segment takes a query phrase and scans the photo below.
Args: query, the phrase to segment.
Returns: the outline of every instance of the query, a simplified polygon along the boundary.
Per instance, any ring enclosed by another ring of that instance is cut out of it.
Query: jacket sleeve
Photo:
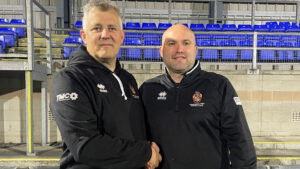
[[[126,169],[143,167],[151,157],[151,149],[149,143],[146,141],[130,140],[117,137],[114,137],[99,131],[99,120],[91,103],[95,100],[88,89],[83,87],[84,86],[84,82],[76,80],[73,76],[65,72],[63,73],[59,73],[55,78],[53,82],[50,99],[50,109],[54,116],[64,142],[77,163],[82,163],[92,167],[103,168],[122,168]]]
[[[230,169],[256,169],[256,155],[252,138],[245,116],[241,103],[233,87],[230,82],[226,79],[225,85],[221,87],[223,91],[221,91],[223,99],[222,105],[221,116],[221,129],[222,137],[229,151]]]

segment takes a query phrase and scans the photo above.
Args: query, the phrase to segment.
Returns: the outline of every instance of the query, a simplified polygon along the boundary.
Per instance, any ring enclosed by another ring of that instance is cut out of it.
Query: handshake
[[[145,167],[145,169],[153,169],[157,168],[159,164],[162,160],[162,157],[160,153],[159,154],[160,150],[156,143],[155,142],[151,142],[150,146],[151,145],[152,154],[150,159],[147,163]]]

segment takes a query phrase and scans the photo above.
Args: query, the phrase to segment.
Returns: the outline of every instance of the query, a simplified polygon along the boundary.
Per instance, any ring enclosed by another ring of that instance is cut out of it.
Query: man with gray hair
[[[149,143],[146,139],[146,133],[145,120],[143,108],[139,95],[136,81],[132,75],[120,67],[120,65],[116,58],[124,39],[124,34],[120,17],[119,10],[108,1],[91,0],[84,8],[83,26],[83,30],[80,30],[80,34],[86,46],[80,46],[77,51],[72,53],[67,67],[62,70],[58,73],[53,81],[51,93],[50,108],[54,116],[62,137],[63,143],[63,153],[60,164],[60,169],[140,169],[145,167],[148,169],[156,168],[161,160],[158,146],[153,142]]]

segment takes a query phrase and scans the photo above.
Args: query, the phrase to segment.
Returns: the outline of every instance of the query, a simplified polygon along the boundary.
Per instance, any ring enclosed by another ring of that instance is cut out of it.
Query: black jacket
[[[203,71],[199,68],[201,63],[197,62],[191,71],[186,73],[179,84],[175,84],[167,73],[147,81],[141,86],[140,90],[146,111],[149,126],[152,140],[158,143],[161,148],[163,156],[163,162],[160,168],[167,169],[256,169],[256,155],[252,139],[241,104],[235,91],[229,80],[220,75]]]
[[[149,144],[146,140],[145,123],[144,112],[137,88],[137,84],[133,76],[121,68],[118,61],[115,72],[112,72],[94,59],[88,54],[85,47],[81,46],[76,52],[72,53],[67,67],[59,72],[53,81],[51,93],[50,107],[62,136],[63,144],[63,154],[61,158],[61,169],[93,169],[133,169],[142,168],[151,157],[151,148]]]

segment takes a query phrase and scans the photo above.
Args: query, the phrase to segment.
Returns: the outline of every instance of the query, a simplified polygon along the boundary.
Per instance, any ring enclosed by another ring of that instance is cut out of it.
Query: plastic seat
[[[155,23],[142,23],[142,30],[157,30],[157,28]]]
[[[247,38],[247,35],[239,35],[233,34],[235,35],[229,35],[229,39],[235,41],[237,45],[241,42],[239,41],[243,41],[247,40],[248,36]]]
[[[69,36],[80,36],[80,32],[78,31],[70,31],[69,34]]]
[[[212,35],[211,38],[212,39],[216,40],[218,46],[220,43],[221,42],[225,40],[228,40],[229,39],[229,35],[222,34],[218,34],[216,35]]]
[[[140,33],[136,33],[126,32],[125,34],[125,38],[141,38],[142,34]]]
[[[17,32],[17,36],[20,37],[24,37],[26,36],[25,29],[26,28],[11,28],[11,30],[15,32],[16,34]],[[26,20],[24,19],[11,19],[10,24],[21,25],[26,25]]]
[[[242,24],[238,25],[237,31],[247,31],[248,32],[253,31],[252,25],[245,25]]]
[[[211,61],[215,60],[218,60],[218,50],[210,49],[204,49],[202,52],[202,59],[205,60],[213,60]]]
[[[5,18],[0,18],[0,24],[9,24],[9,20]]]
[[[74,36],[70,36],[70,37],[65,38],[63,48],[64,55],[62,56],[67,59],[73,51],[76,51],[80,44],[84,44],[84,43],[81,38],[81,37]]]
[[[221,52],[221,59],[224,60],[237,60],[237,50],[226,49],[222,49]],[[220,42],[219,46],[236,46],[236,42],[232,40],[224,40]]]
[[[288,27],[290,27],[290,22],[279,22],[279,24],[278,25],[285,28]]]
[[[240,52],[241,56],[241,60],[251,60],[253,58],[253,54],[252,50],[241,50]],[[253,45],[253,41],[251,40],[243,40],[239,42],[238,45],[238,46],[243,47],[252,47]]]
[[[170,23],[159,23],[158,26],[158,30],[165,30],[172,26],[172,24]]]
[[[197,39],[196,42],[197,45],[200,46],[217,46],[217,44],[216,40],[212,40],[204,39],[200,40],[202,39]]]
[[[285,27],[282,27],[278,25],[270,25],[269,30],[271,32],[285,32]]]
[[[207,34],[195,34],[195,38],[198,39],[211,39],[211,35]]]
[[[144,59],[152,59],[159,60],[160,58],[159,50],[158,48],[152,49],[154,48],[150,49],[147,48],[143,50],[144,52]],[[143,43],[144,45],[148,45],[153,46],[151,45],[158,46],[160,45],[160,40],[156,39],[145,39]]]
[[[298,27],[296,23],[293,22],[292,25],[288,26],[290,27],[285,27],[285,31],[288,32],[300,32],[300,28]]]
[[[10,30],[10,28],[0,27],[0,35],[3,35],[5,38],[4,37],[6,45],[9,47],[17,46],[16,45],[17,33],[13,32],[15,31]]]
[[[266,22],[265,25],[269,28],[272,26],[277,26],[279,24],[275,21],[271,21],[273,22]]]
[[[124,48],[123,50],[125,59],[141,59],[142,57],[142,49],[134,48]],[[140,46],[141,44],[141,39],[139,38],[125,38],[124,42],[124,46],[125,45]]]
[[[160,39],[160,34],[154,33],[143,33],[142,36],[143,39],[149,38],[152,39]]]
[[[264,35],[263,38],[265,40],[280,40],[281,39],[281,35]]]
[[[265,47],[265,42],[262,40],[258,40],[257,43],[257,47]]]
[[[278,60],[283,61],[289,61],[294,60],[294,51],[292,50],[279,50],[278,53]],[[291,42],[293,41],[281,41],[280,43],[280,47],[291,48],[295,46],[296,42],[297,41]]]
[[[260,54],[259,56],[259,60],[262,61],[275,61],[275,57],[276,55],[275,50],[262,50],[258,53]]]
[[[206,31],[220,31],[221,29],[220,25],[218,24],[207,24],[206,27]]]
[[[267,26],[268,25],[254,25],[253,30],[253,31],[260,32],[268,32],[269,30]]]
[[[234,24],[223,24],[222,27],[222,31],[236,31],[237,29],[236,25]]]
[[[140,30],[141,28],[140,23],[138,22],[127,22],[125,28],[125,29],[130,30]]]
[[[82,21],[78,20],[77,20],[74,25],[74,28],[78,29],[82,29]]]
[[[193,31],[205,31],[205,29],[204,24],[190,24],[190,29]]]

